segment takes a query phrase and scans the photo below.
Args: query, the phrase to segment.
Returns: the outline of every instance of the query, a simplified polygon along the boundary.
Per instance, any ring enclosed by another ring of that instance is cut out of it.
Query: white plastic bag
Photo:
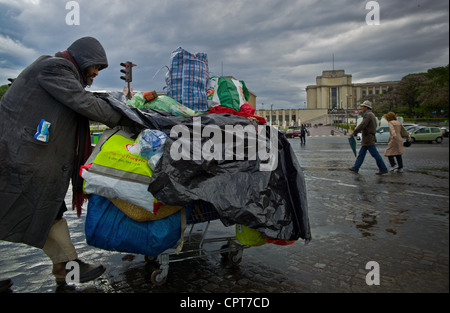
[[[96,194],[111,199],[120,199],[143,208],[148,211],[154,214],[153,195],[148,190],[148,184],[140,183],[98,174],[82,168],[81,175],[85,181],[84,188],[84,192],[87,194]]]

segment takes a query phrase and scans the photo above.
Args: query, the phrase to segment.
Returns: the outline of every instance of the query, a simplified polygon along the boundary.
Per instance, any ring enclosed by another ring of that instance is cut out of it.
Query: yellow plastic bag
[[[257,230],[247,227],[243,225],[236,224],[236,239],[241,243],[244,245],[249,246],[260,246],[266,243],[267,243],[266,237],[263,235]]]

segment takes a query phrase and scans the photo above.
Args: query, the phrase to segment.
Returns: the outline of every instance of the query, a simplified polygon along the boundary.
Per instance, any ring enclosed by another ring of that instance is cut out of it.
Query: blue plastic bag
[[[181,236],[181,224],[180,211],[160,220],[145,222],[138,222],[128,217],[110,201],[106,198],[94,194],[90,196],[85,226],[86,239],[88,244],[105,250],[139,254],[155,257],[166,250],[174,247],[177,243]],[[186,216],[188,219],[193,207],[194,206],[188,206],[186,209]]]

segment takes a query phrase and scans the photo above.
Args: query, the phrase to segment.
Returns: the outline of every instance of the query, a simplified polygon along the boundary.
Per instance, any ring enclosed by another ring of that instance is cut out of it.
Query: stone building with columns
[[[268,124],[277,125],[284,128],[295,126],[296,128],[302,124],[331,124],[338,121],[348,120],[349,116],[353,120],[354,113],[363,98],[373,95],[385,94],[389,90],[399,83],[399,81],[356,83],[352,83],[352,75],[346,74],[344,70],[325,70],[321,76],[316,76],[316,85],[311,85],[306,87],[307,99],[307,109],[279,109],[257,110],[256,115],[266,118]]]
[[[311,110],[307,109],[269,109],[267,110],[257,110],[255,115],[259,116],[264,117],[269,125],[277,125],[281,128],[296,127],[306,123],[317,124],[328,124],[328,110],[324,109],[315,109]]]
[[[321,76],[316,77],[316,85],[307,86],[306,90],[307,94],[307,109],[326,109],[330,111],[337,110],[352,110],[356,109],[359,103],[362,98],[374,95],[384,94],[391,88],[392,88],[400,82],[398,81],[377,82],[359,83],[352,83],[352,75],[346,74],[344,70],[328,70],[323,72]]]

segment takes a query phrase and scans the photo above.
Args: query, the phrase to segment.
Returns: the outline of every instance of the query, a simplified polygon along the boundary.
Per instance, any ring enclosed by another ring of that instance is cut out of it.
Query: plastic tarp
[[[248,129],[257,127],[252,121],[246,118],[229,114],[210,114],[199,117],[181,117],[151,109],[138,109],[126,105],[111,93],[97,94],[107,101],[133,121],[151,129],[159,129],[168,135],[164,148],[164,152],[153,173],[148,190],[160,201],[169,205],[186,205],[195,200],[202,200],[213,205],[217,211],[223,224],[227,226],[239,224],[255,229],[270,238],[289,241],[301,238],[308,242],[311,238],[308,214],[306,186],[302,171],[295,155],[287,139],[279,132],[273,133],[274,129],[270,127],[265,127],[266,137],[275,136],[276,150],[270,149],[277,162],[272,170],[261,170],[268,162],[259,156],[252,158],[248,153],[243,160],[239,159],[236,152],[232,161],[226,158],[212,159],[193,155],[195,148],[202,147],[202,151],[209,155],[212,139],[222,137],[222,157],[231,150],[236,151],[242,143],[236,135],[231,147],[224,140],[227,127],[241,127]],[[190,158],[172,158],[171,149],[180,142],[180,134],[190,138]],[[250,148],[244,144],[244,154],[250,152]],[[268,144],[265,151],[272,146]],[[206,137],[198,136],[199,132]]]

